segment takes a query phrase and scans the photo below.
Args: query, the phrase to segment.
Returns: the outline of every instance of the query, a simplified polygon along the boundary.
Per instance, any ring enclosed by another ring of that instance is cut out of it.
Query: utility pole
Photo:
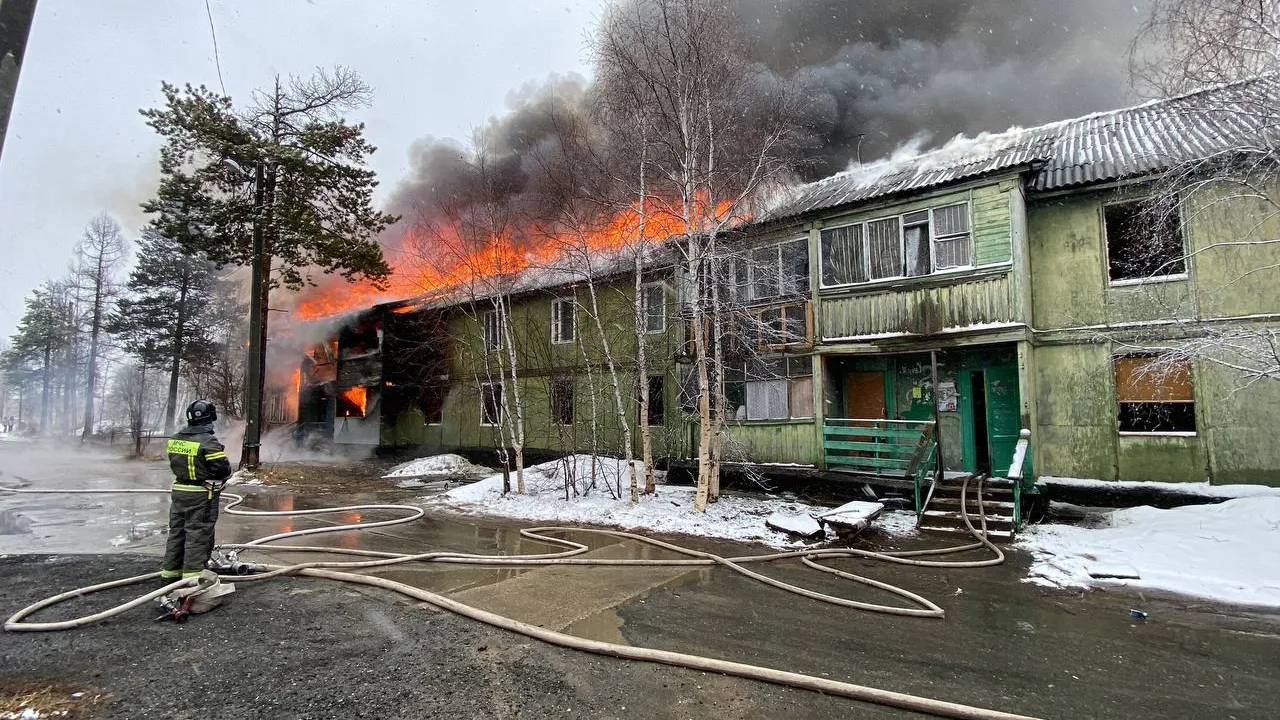
[[[245,408],[246,425],[239,468],[252,470],[259,467],[264,373],[266,348],[265,325],[267,306],[264,295],[267,289],[267,283],[264,277],[264,232],[263,223],[264,195],[264,172],[262,163],[258,162],[255,167],[254,186],[254,198],[255,210],[252,234],[251,288],[248,356],[246,369]]]

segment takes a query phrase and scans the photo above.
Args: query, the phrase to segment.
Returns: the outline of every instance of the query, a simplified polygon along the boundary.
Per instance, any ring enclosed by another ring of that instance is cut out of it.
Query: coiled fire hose
[[[422,508],[408,505],[369,504],[301,510],[265,511],[238,509],[245,497],[228,491],[222,494],[232,500],[223,510],[228,514],[255,517],[315,515],[342,512],[409,511],[404,517],[305,529],[271,535],[241,544],[225,544],[220,548],[343,554],[375,558],[370,560],[309,562],[290,565],[258,565],[260,574],[222,578],[229,583],[254,582],[282,575],[324,578],[381,588],[484,623],[558,646],[613,657],[663,664],[800,688],[941,717],[971,720],[1035,720],[1024,716],[775,669],[682,653],[590,640],[535,626],[470,606],[432,592],[387,579],[348,571],[372,569],[409,562],[434,562],[511,567],[541,565],[627,566],[698,566],[719,565],[776,588],[822,602],[860,610],[927,618],[943,618],[944,611],[928,599],[892,585],[824,565],[818,559],[857,557],[922,567],[975,568],[1003,563],[1005,554],[987,538],[981,476],[978,481],[978,511],[981,529],[975,528],[967,510],[968,477],[961,487],[961,518],[976,542],[959,546],[915,551],[881,552],[850,548],[802,550],[729,558],[624,531],[555,526],[520,529],[523,537],[566,549],[559,552],[513,556],[469,554],[443,551],[409,554],[317,546],[285,546],[269,544],[288,538],[396,525],[414,521],[426,514]],[[798,557],[806,566],[895,594],[920,607],[887,606],[844,599],[783,582],[748,569],[744,565]],[[68,630],[92,624],[146,604],[174,590],[192,584],[196,579],[180,580],[118,606],[91,615],[57,622],[33,622],[24,620],[32,614],[72,598],[155,579],[158,572],[98,584],[62,593],[25,607],[6,620],[4,629],[11,632]],[[680,559],[601,559],[576,557],[590,551],[586,545],[550,534],[561,532],[602,535],[636,541],[686,556]],[[169,489],[56,490],[0,487],[0,491],[31,494],[168,493]],[[990,550],[995,556],[986,560],[946,561],[920,558],[982,549]]]

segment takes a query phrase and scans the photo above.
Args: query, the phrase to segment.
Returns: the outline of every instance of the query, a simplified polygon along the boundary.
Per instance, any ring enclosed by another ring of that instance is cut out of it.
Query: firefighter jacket
[[[167,451],[171,469],[175,477],[174,489],[200,491],[221,486],[231,474],[231,468],[222,444],[215,438],[211,425],[188,425],[177,432],[167,441]]]

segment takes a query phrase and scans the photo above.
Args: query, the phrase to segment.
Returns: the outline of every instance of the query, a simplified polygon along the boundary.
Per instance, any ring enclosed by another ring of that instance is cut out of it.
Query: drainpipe
[[[932,384],[931,402],[935,424],[935,431],[934,431],[936,452],[935,463],[939,479],[943,478],[944,468],[942,451],[941,434],[940,413],[938,409],[938,396],[939,378],[936,349],[930,351],[931,362]]]

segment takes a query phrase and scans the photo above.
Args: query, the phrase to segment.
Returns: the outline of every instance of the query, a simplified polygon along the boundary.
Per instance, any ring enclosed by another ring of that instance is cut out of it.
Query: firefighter
[[[217,418],[216,406],[206,400],[196,400],[186,410],[187,425],[167,441],[167,454],[175,480],[172,487],[168,537],[161,575],[167,581],[197,576],[204,569],[214,547],[214,529],[217,518],[220,493],[232,471],[222,444],[214,436],[213,424]]]

